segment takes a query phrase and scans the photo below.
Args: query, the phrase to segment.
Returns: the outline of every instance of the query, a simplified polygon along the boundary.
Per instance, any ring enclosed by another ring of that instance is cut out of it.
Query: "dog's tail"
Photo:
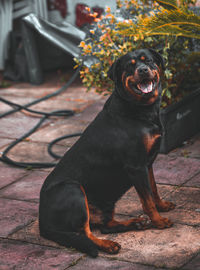
[[[98,256],[98,249],[96,244],[86,236],[86,235],[73,232],[69,232],[51,231],[45,231],[45,232],[40,229],[40,235],[45,238],[53,241],[59,244],[68,248],[74,248],[77,250],[87,254],[92,257],[94,258]]]

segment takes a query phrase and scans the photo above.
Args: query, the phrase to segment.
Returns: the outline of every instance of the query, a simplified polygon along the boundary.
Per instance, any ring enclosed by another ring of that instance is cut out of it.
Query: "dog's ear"
[[[153,56],[155,60],[158,65],[161,65],[162,69],[165,70],[165,62],[161,54],[156,51],[155,50],[150,48],[151,49],[148,49],[151,53]]]
[[[115,81],[117,69],[118,64],[118,60],[117,60],[111,65],[110,69],[109,69],[107,74],[110,79],[114,81]]]

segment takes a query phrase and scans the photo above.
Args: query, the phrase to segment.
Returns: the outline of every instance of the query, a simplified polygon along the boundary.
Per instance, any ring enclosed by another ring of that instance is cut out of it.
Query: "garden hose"
[[[45,121],[50,117],[55,116],[59,117],[64,116],[68,117],[74,115],[74,110],[58,110],[50,112],[45,112],[29,109],[29,107],[36,104],[53,97],[56,96],[66,90],[74,81],[77,77],[82,66],[80,66],[66,84],[56,91],[43,97],[39,99],[34,100],[34,101],[24,105],[20,105],[16,103],[12,102],[0,97],[0,101],[14,108],[0,115],[0,118],[2,118],[9,115],[19,111],[25,111],[36,114],[42,116],[37,124],[26,133],[17,139],[8,146],[2,153],[0,160],[1,161],[8,164],[13,166],[31,169],[34,168],[48,168],[56,166],[57,162],[47,162],[43,163],[37,162],[21,162],[15,161],[7,156],[11,149],[24,140],[36,131],[43,123]],[[54,158],[59,159],[62,158],[51,150],[55,143],[64,139],[82,135],[80,133],[76,133],[74,134],[64,135],[64,136],[57,138],[51,142],[48,146],[48,153]]]

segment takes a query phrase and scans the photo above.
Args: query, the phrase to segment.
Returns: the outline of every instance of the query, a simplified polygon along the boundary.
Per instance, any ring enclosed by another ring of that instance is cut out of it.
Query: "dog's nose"
[[[138,74],[141,75],[146,75],[148,72],[148,67],[142,66],[143,67],[139,67],[138,70]]]

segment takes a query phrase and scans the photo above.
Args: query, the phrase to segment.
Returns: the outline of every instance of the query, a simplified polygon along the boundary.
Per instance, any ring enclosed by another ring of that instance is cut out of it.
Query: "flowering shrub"
[[[180,99],[187,91],[187,85],[191,91],[191,85],[195,85],[199,80],[199,75],[200,69],[199,65],[200,61],[199,43],[195,43],[194,39],[184,37],[180,37],[176,35],[162,34],[148,34],[144,28],[149,18],[158,16],[166,10],[156,3],[143,2],[143,6],[139,0],[128,0],[123,4],[118,0],[118,11],[113,15],[108,7],[105,13],[99,19],[95,13],[90,14],[95,18],[96,23],[92,25],[86,40],[79,43],[82,50],[81,58],[75,60],[79,64],[87,57],[92,57],[93,61],[92,65],[83,67],[80,73],[83,83],[89,89],[94,86],[97,92],[107,94],[111,93],[113,89],[113,82],[107,77],[107,73],[112,63],[120,56],[130,51],[140,48],[153,48],[158,50],[162,55],[166,62],[166,69],[164,72],[164,79],[162,83],[163,87],[163,101],[162,106],[164,107]],[[175,32],[178,26],[175,26]]]

